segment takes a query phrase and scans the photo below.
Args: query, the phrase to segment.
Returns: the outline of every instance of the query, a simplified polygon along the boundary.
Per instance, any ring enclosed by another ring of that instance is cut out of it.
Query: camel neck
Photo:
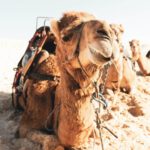
[[[94,109],[91,103],[91,99],[92,93],[95,91],[90,91],[94,89],[91,85],[90,85],[84,88],[81,88],[79,83],[76,81],[74,79],[71,75],[67,73],[62,75],[65,76],[61,78],[61,82],[59,86],[59,90],[56,92],[59,92],[59,100],[61,100],[61,105],[59,117],[61,120],[59,121],[58,130],[58,136],[62,144],[68,146],[72,146],[81,145],[87,141],[92,131],[93,131],[94,121],[93,121],[95,116]]]
[[[93,66],[87,66],[86,70],[88,70],[88,72],[89,76],[86,75],[82,69],[73,69],[68,67],[63,71],[63,75],[61,75],[61,79],[63,86],[64,87],[69,90],[68,91],[69,93],[75,97],[77,96],[77,98],[84,96],[88,96],[92,95],[93,91],[94,93],[95,87],[93,86],[93,82],[98,80],[99,78],[99,70],[97,70],[97,67]],[[79,94],[80,92],[82,93],[81,95]],[[91,74],[92,72],[93,76]],[[82,91],[84,92],[81,92]]]

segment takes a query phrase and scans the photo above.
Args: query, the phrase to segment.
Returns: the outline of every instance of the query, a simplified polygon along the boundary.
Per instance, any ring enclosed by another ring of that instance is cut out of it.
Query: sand
[[[105,129],[102,129],[102,135],[104,147],[104,150],[150,150],[150,77],[137,76],[136,85],[135,89],[131,95],[120,92],[110,96],[107,96],[109,105],[107,111],[103,111],[102,119],[106,121],[101,125],[108,127],[118,138],[116,138]],[[26,41],[1,41],[0,46],[0,51],[3,52],[0,59],[0,119],[0,150],[40,150],[41,146],[30,141],[26,139],[17,138],[16,133],[22,113],[15,113],[11,103],[11,88],[14,75],[13,67],[16,67],[17,63],[24,52],[26,48],[27,43]],[[6,42],[8,45],[6,48],[6,44],[2,44]],[[12,43],[10,47],[10,42]]]

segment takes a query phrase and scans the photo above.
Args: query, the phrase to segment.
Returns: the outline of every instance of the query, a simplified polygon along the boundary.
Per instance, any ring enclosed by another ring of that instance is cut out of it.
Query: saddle
[[[26,79],[28,79],[29,76],[31,76],[32,69],[34,68],[34,64],[36,64],[40,58],[39,54],[46,46],[47,48],[47,42],[49,45],[50,41],[49,42],[48,39],[50,35],[50,28],[47,26],[43,26],[36,30],[36,31],[33,36],[29,42],[29,43],[25,52],[19,62],[17,66],[17,68],[13,69],[16,71],[13,82],[12,89],[12,103],[15,109],[22,109],[19,105],[18,98],[22,95],[24,83],[25,83]],[[42,58],[43,60],[47,58]],[[53,41],[51,41],[51,42],[55,42]],[[54,47],[53,47],[54,49],[56,48]],[[49,52],[48,49],[47,51]]]

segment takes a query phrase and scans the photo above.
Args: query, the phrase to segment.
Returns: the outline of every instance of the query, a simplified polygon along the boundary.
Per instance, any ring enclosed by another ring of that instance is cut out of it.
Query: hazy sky
[[[86,11],[92,13],[100,19],[106,20],[110,23],[118,23],[123,25],[125,29],[124,40],[127,41],[133,39],[131,38],[136,38],[142,41],[150,42],[150,0],[0,0],[0,38],[7,38],[22,39],[29,40],[32,36],[35,31],[36,21],[36,16],[46,16],[58,18],[61,17],[62,13],[66,11],[73,10]]]

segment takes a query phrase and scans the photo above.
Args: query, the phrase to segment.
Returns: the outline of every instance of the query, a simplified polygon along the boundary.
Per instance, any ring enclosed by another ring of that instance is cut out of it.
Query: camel
[[[99,83],[100,69],[114,57],[115,50],[119,47],[114,38],[114,35],[108,23],[94,19],[96,18],[88,13],[80,12],[69,12],[64,14],[62,18],[58,21],[54,20],[51,23],[51,28],[56,40],[56,55],[51,55],[33,70],[37,73],[52,74],[56,76],[60,76],[60,82],[44,80],[40,81],[33,78],[26,80],[27,87],[26,90],[27,103],[26,108],[21,120],[19,128],[19,136],[28,138],[43,145],[43,150],[62,150],[65,148],[77,148],[81,147],[90,140],[90,138],[98,137],[98,135],[94,136],[98,131],[97,130],[95,122],[95,111],[91,102],[92,96],[99,85],[95,86],[95,82]],[[53,134],[45,134],[38,130],[53,129]],[[54,109],[52,111],[52,105],[54,105]]]
[[[122,38],[123,32],[124,34],[124,29],[122,25],[114,24],[112,24],[110,25],[115,35],[116,41],[118,42],[119,46],[119,51],[117,51],[118,55],[118,59],[114,60],[114,61],[108,69],[108,71],[106,79],[105,87],[105,91],[106,93],[107,89],[112,89],[114,91],[120,91],[120,89],[125,92],[130,93],[134,87],[135,76],[135,72],[133,71],[132,66],[130,60],[124,56],[123,51]]]
[[[88,142],[89,138],[94,136],[92,131],[96,131],[95,118],[95,114],[94,109],[91,104],[91,98],[95,89],[94,82],[97,82],[99,88],[99,82],[100,68],[105,64],[109,62],[114,55],[115,51],[119,47],[115,40],[114,35],[110,27],[106,22],[100,21],[86,14],[82,13],[73,13],[71,14],[65,14],[63,18],[59,21],[52,21],[52,30],[55,35],[57,43],[57,49],[56,54],[59,65],[61,81],[56,89],[55,106],[60,106],[60,109],[55,113],[54,118],[54,127],[59,139],[61,144],[65,147],[71,148],[73,147],[78,148]]]
[[[140,69],[142,74],[145,76],[150,74],[150,62],[149,58],[146,57],[141,54],[140,41],[139,41],[135,39],[134,39],[129,42],[132,54],[132,59],[135,63],[136,61]]]
[[[110,24],[111,27],[114,33],[115,37],[116,40],[119,45],[119,50],[116,50],[117,56],[118,54],[116,61],[115,59],[113,63],[112,63],[108,69],[107,77],[106,78],[105,89],[112,89],[113,91],[117,90],[118,91],[120,87],[120,82],[122,78],[122,72],[123,68],[122,63],[122,57],[123,59],[122,54],[123,50],[122,41],[122,35],[124,32],[123,26],[122,25],[114,24]]]

